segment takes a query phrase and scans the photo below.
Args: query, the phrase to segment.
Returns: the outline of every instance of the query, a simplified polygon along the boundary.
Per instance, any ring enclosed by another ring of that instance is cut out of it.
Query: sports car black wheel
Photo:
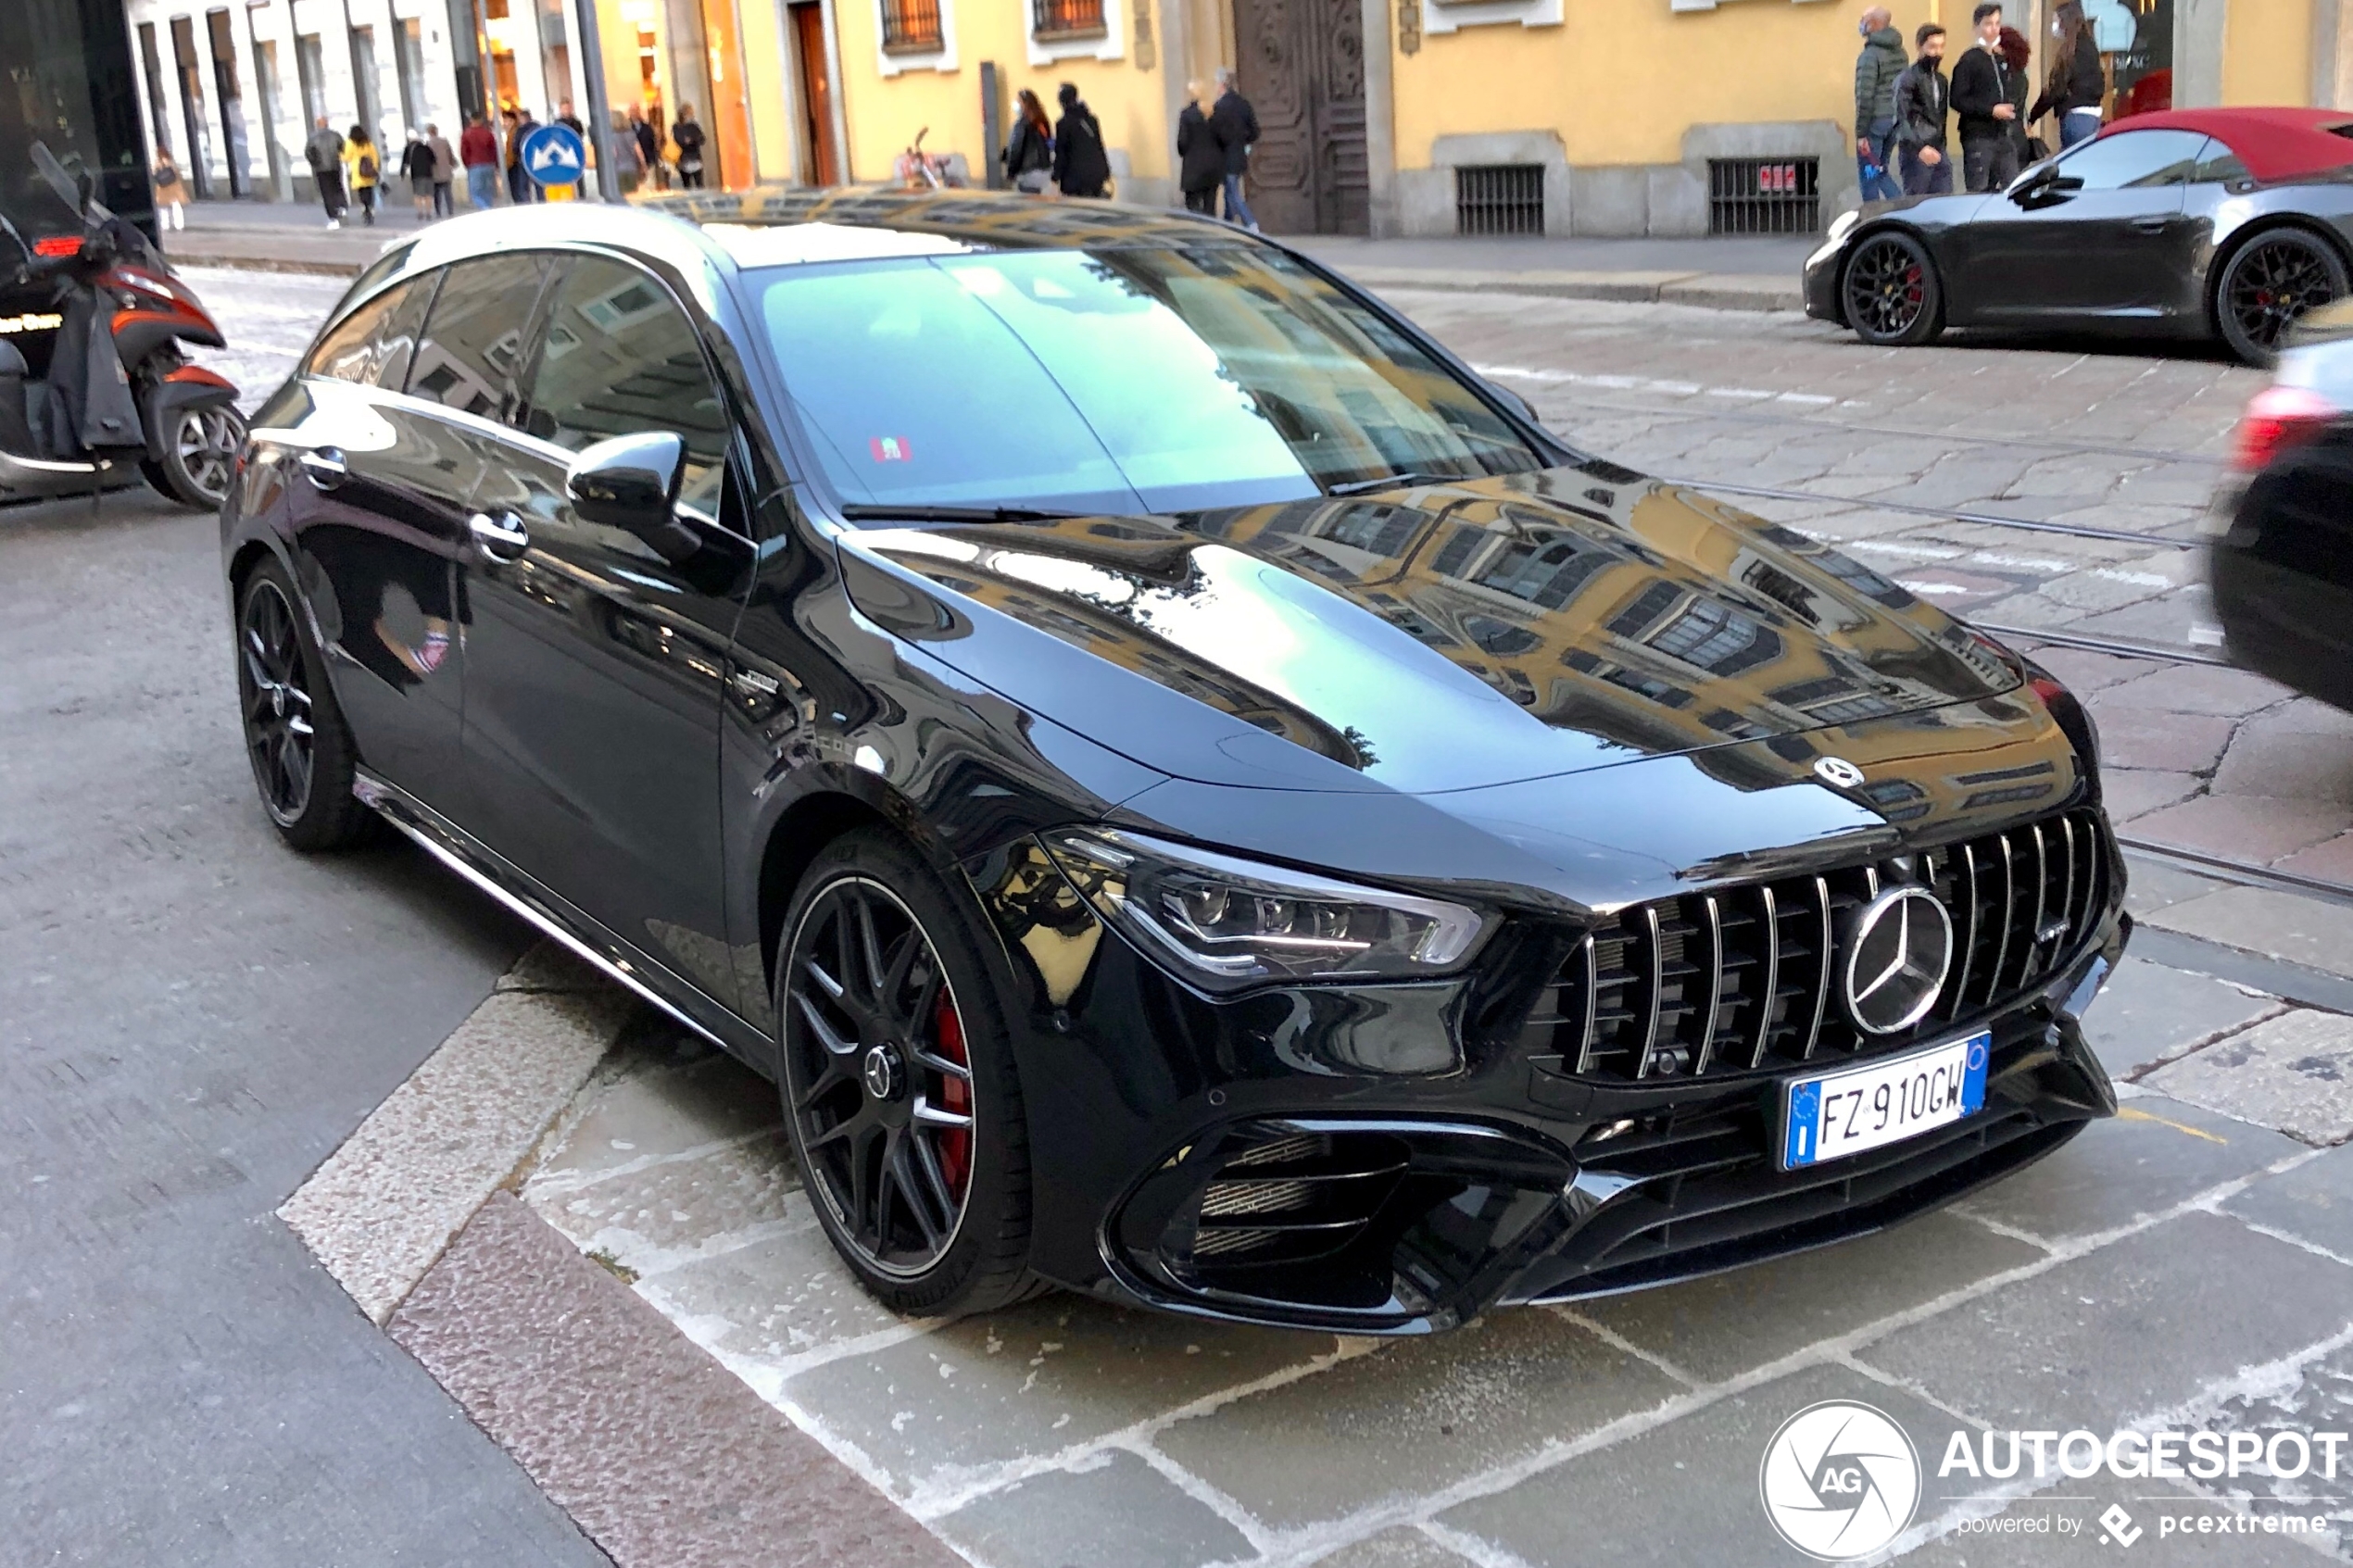
[[[1914,345],[1928,342],[1942,330],[1941,288],[1933,264],[1923,245],[1906,233],[1890,232],[1867,236],[1856,245],[1843,273],[1843,302],[1846,320],[1864,342],[1883,345]]]
[[[1025,1284],[1029,1209],[1027,1145],[1019,1087],[978,950],[949,890],[901,842],[877,830],[859,830],[830,844],[802,880],[780,943],[777,987],[785,1116],[805,1184],[829,1238],[866,1287],[896,1311],[925,1314],[986,1310],[1018,1297]]]
[[[361,837],[372,819],[352,795],[355,750],[284,574],[273,560],[256,569],[242,583],[235,625],[239,694],[245,744],[261,802],[270,820],[288,845],[306,851],[338,848]]]
[[[2292,325],[2306,313],[2348,294],[2347,265],[2328,243],[2299,229],[2276,229],[2258,235],[2231,257],[2216,286],[2216,314],[2221,333],[2233,352],[2250,364],[2270,365]]]

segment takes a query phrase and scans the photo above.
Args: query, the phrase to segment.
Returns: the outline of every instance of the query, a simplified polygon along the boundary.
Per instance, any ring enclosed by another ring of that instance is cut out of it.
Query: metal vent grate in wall
[[[1813,232],[1820,228],[1818,159],[1807,157],[1709,159],[1710,232],[1716,234],[1787,234]]]
[[[1542,165],[1486,165],[1455,168],[1457,232],[1461,235],[1542,234],[1545,170]]]

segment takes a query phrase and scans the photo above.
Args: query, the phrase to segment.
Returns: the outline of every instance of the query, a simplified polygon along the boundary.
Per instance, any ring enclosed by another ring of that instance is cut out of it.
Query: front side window
[[[373,384],[377,345],[384,325],[404,290],[396,288],[384,292],[358,307],[321,338],[304,366],[307,374],[359,384]]]
[[[2162,129],[2114,132],[2085,143],[2062,156],[2057,168],[2061,177],[2080,180],[2083,190],[2109,190],[2183,184],[2191,179],[2208,139],[2200,132]]]
[[[406,387],[409,394],[489,420],[501,420],[507,408],[529,317],[551,260],[545,255],[528,254],[484,257],[450,266],[433,302],[423,335],[416,345]]]
[[[1161,512],[1305,499],[1334,487],[1406,477],[1475,477],[1539,468],[1541,458],[1479,395],[1385,321],[1285,257],[1239,248],[1051,250],[772,269],[750,279],[789,395],[813,435],[828,479],[845,501],[868,505],[1019,506],[1071,511]]]
[[[555,285],[539,357],[517,421],[527,433],[574,452],[610,437],[660,430],[679,433],[688,456],[681,499],[710,516],[718,515],[717,489],[732,426],[726,405],[706,366],[694,328],[667,291],[653,277],[625,263],[599,257],[574,260]]]

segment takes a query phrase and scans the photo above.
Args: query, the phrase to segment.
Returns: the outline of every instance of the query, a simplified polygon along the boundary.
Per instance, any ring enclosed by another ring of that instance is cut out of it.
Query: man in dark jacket
[[[1220,68],[1215,76],[1220,92],[1209,117],[1209,126],[1224,155],[1224,168],[1222,180],[1226,218],[1256,232],[1259,226],[1244,196],[1243,188],[1251,149],[1260,135],[1260,126],[1252,105],[1237,91],[1235,71],[1228,68]]]
[[[326,115],[319,115],[315,130],[306,144],[305,155],[324,209],[327,229],[338,229],[346,206],[343,180],[343,137],[333,130]]]
[[[1974,194],[2005,189],[2018,175],[2018,148],[2011,131],[2020,115],[2025,82],[2015,79],[2000,51],[2002,7],[1990,0],[1976,6],[1972,18],[1976,37],[1955,65],[1950,86],[1951,105],[1958,119],[1966,191]]]
[[[1179,160],[1180,189],[1188,210],[1206,216],[1215,216],[1218,191],[1224,177],[1224,156],[1200,102],[1204,86],[1196,80],[1187,84],[1188,102],[1178,117],[1176,144]]]
[[[1065,82],[1058,90],[1058,102],[1063,113],[1055,127],[1052,172],[1055,185],[1065,197],[1102,198],[1112,174],[1098,121],[1073,84]]]
[[[1950,194],[1952,173],[1945,155],[1950,91],[1940,68],[1945,44],[1944,29],[1934,23],[1924,23],[1916,31],[1917,59],[1898,79],[1895,89],[1898,147],[1904,190],[1907,195]]]
[[[1892,26],[1889,11],[1876,5],[1862,15],[1857,27],[1866,41],[1856,64],[1855,85],[1856,114],[1854,124],[1862,200],[1894,200],[1903,194],[1894,172],[1894,83],[1906,66],[1900,33]]]

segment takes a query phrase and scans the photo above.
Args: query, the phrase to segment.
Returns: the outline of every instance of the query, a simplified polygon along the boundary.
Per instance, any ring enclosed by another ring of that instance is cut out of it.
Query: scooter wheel
[[[247,433],[245,419],[233,406],[210,405],[177,409],[162,437],[163,457],[142,460],[142,470],[150,483],[160,493],[190,508],[216,511],[228,495],[236,458]]]

